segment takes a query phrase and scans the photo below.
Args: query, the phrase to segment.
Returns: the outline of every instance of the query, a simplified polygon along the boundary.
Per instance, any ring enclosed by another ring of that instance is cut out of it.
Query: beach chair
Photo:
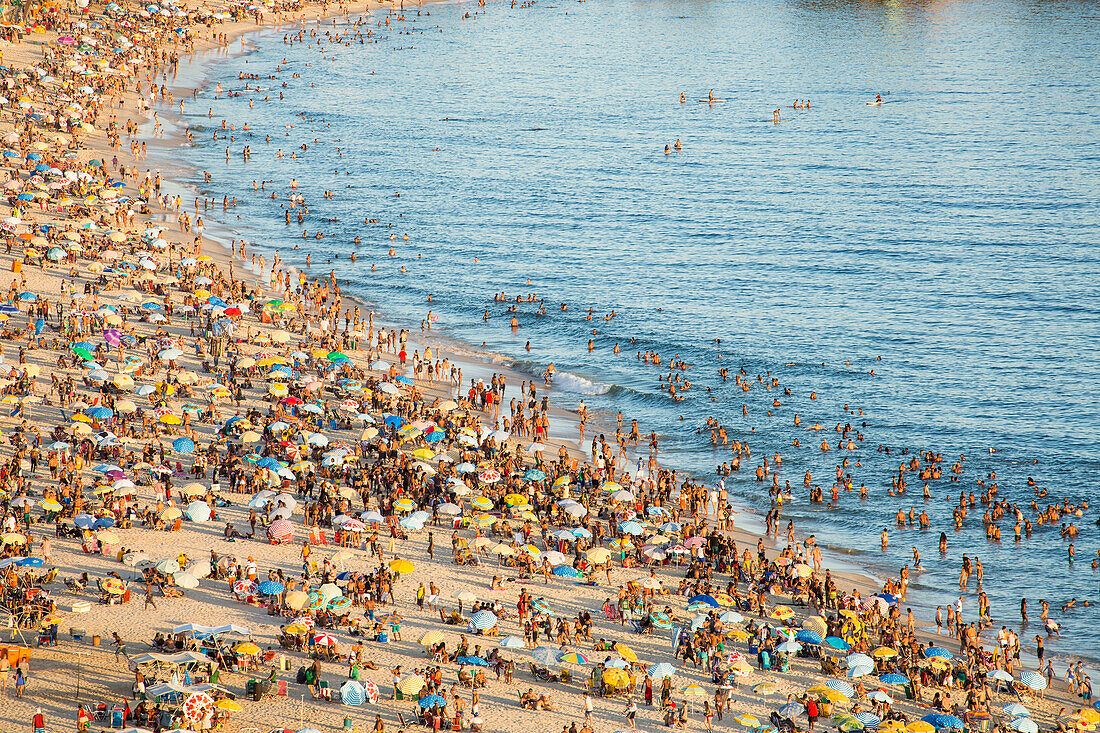
[[[86,633],[86,630],[82,628],[70,627],[70,639],[75,642],[79,641],[82,642]]]

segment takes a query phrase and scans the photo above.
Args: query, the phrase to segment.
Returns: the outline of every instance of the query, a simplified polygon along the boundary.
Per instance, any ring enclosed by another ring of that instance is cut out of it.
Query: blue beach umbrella
[[[174,440],[172,444],[173,449],[178,453],[187,454],[193,453],[196,447],[194,442],[192,439],[185,437],[179,437]]]
[[[561,577],[572,578],[580,577],[581,573],[574,568],[566,565],[562,565],[555,568],[552,571],[555,576]]]
[[[826,686],[850,698],[855,696],[855,691],[853,687],[845,681],[833,678],[826,681]]]
[[[442,707],[446,705],[446,700],[441,696],[434,694],[430,694],[423,697],[418,701],[418,705],[422,708],[429,709],[429,708]]]
[[[883,684],[892,685],[904,685],[909,683],[909,678],[903,675],[895,673],[887,673],[879,677],[879,679]]]
[[[709,594],[702,594],[691,597],[688,602],[689,604],[702,603],[712,607],[718,607],[719,603]]]
[[[841,638],[833,636],[827,636],[824,640],[825,644],[831,647],[843,651],[851,650],[851,645]]]
[[[801,643],[813,645],[820,645],[823,640],[821,636],[812,630],[806,629],[801,629],[796,635],[796,640]]]
[[[923,653],[926,658],[940,658],[946,660],[951,660],[954,655],[946,649],[939,647],[932,647],[925,649]]]
[[[276,581],[267,580],[260,583],[258,587],[259,593],[263,595],[276,595],[282,592],[286,588],[283,584]]]
[[[964,725],[962,720],[956,716],[934,713],[925,716],[920,719],[934,726],[938,729],[954,728],[963,729]]]
[[[345,705],[354,706],[359,706],[364,704],[365,700],[365,692],[361,683],[356,680],[349,680],[340,687],[341,696],[341,700]]]
[[[533,659],[537,662],[547,665],[555,664],[559,661],[560,653],[557,648],[546,646],[539,646],[532,650],[531,654]]]
[[[482,630],[487,630],[496,626],[498,622],[497,616],[488,610],[477,611],[471,618],[470,623],[475,629]]]

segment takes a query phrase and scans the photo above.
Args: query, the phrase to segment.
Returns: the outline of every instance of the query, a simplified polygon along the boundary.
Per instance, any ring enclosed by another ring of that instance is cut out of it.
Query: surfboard
[[[874,102],[867,102],[866,105],[869,106],[880,106],[885,103],[883,102],[885,101],[878,101]]]
[[[720,103],[726,100],[714,98],[716,99],[699,99],[698,102],[703,103]]]

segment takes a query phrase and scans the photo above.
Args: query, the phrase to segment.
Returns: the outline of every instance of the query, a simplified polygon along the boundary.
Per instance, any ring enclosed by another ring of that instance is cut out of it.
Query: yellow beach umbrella
[[[431,630],[421,636],[418,643],[423,646],[433,646],[442,641],[444,637],[442,632],[438,630]]]
[[[637,654],[628,646],[619,642],[614,648],[615,650],[625,661],[633,663],[638,661]]]
[[[244,642],[236,645],[233,649],[237,654],[254,655],[260,653],[260,647],[256,644],[252,642]]]
[[[412,573],[414,570],[414,564],[407,560],[399,559],[390,562],[389,565],[390,569],[399,574],[404,575]]]
[[[215,707],[230,712],[239,712],[243,710],[243,707],[236,701],[228,698],[224,698],[215,702]]]

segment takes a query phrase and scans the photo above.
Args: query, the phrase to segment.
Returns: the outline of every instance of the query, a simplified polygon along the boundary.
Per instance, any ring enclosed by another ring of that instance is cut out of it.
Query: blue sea
[[[536,2],[525,8],[490,0],[486,7],[450,2],[375,13],[354,29],[345,19],[307,27],[304,43],[284,45],[285,28],[248,37],[246,53],[211,64],[206,84],[182,116],[196,140],[181,156],[194,170],[190,183],[219,202],[209,213],[259,247],[319,276],[332,270],[388,321],[416,327],[432,310],[437,337],[451,348],[536,375],[553,361],[566,408],[582,400],[607,421],[618,412],[660,435],[662,462],[710,481],[730,453],[712,446],[704,420],[713,416],[753,452],[743,471],[726,482],[739,505],[764,513],[768,489],[751,475],[760,458],[781,453],[780,480],[795,488],[783,518],[855,564],[894,574],[919,547],[928,570],[914,578],[910,600],[925,609],[954,601],[961,555],[981,557],[996,624],[1018,625],[1019,597],[1028,597],[1033,624],[1022,640],[1038,633],[1039,600],[1097,599],[1100,446],[1100,6],[1092,2],[949,2],[746,0]],[[1040,504],[1087,501],[1072,566],[1057,526],[1042,526],[1016,544],[1010,519],[1001,520],[1002,542],[987,542],[979,503],[958,532],[951,527],[951,507],[995,472],[1000,497],[1018,502],[1035,524],[1029,476],[1050,493]],[[824,436],[836,447],[836,424],[851,423],[865,438],[848,456],[853,482],[868,486],[869,498],[841,491],[838,511],[810,503],[801,479],[807,470],[828,495],[841,454],[817,448]],[[1065,634],[1048,649],[1100,657],[1096,606],[1054,613]],[[923,449],[943,454],[944,478],[931,484],[932,502],[911,473],[906,498],[886,494],[899,464]],[[692,388],[675,403],[658,381],[674,354],[687,363]],[[897,529],[892,517],[911,506],[930,513],[933,530]],[[310,210],[303,223],[283,223],[292,178]],[[520,302],[515,333],[498,293],[545,298],[545,316],[536,303]],[[222,119],[236,126],[232,140],[212,138]],[[637,360],[645,350],[660,353],[662,368]],[[959,482],[949,482],[950,465],[965,455]],[[733,383],[742,368],[754,386],[746,393]],[[940,530],[949,536],[946,558],[936,550]],[[889,551],[878,546],[882,528],[890,527]],[[965,616],[977,615],[972,582]],[[223,195],[239,201],[223,214]],[[781,385],[766,391],[756,376]]]

